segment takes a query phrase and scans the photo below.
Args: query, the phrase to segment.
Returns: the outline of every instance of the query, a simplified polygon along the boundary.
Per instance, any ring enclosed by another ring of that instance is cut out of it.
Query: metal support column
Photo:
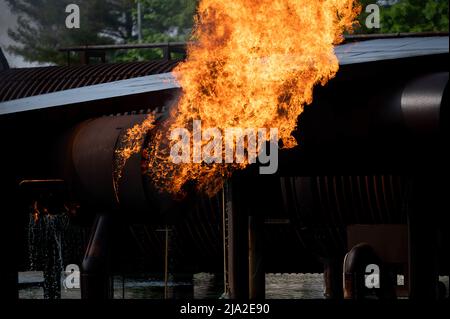
[[[12,204],[13,199],[12,194],[8,194],[10,190],[3,190],[1,201],[2,206],[1,210],[2,216],[2,230],[0,233],[1,250],[5,260],[0,263],[0,285],[4,294],[4,300],[13,300],[18,299],[18,255],[22,247],[21,242],[18,237],[19,231],[18,223],[19,221],[18,214],[13,210],[14,208]]]
[[[409,261],[410,299],[437,299],[438,283],[437,250],[438,235],[437,232],[437,211],[439,211],[436,187],[439,187],[433,179],[428,176],[416,176],[410,185],[410,201],[408,209],[408,226],[409,248]]]
[[[342,262],[341,260],[336,260],[326,260],[324,263],[324,276],[325,290],[324,294],[326,299],[342,299],[343,297]]]
[[[250,216],[248,220],[249,255],[249,298],[260,300],[265,298],[265,271],[263,265],[263,239],[264,215],[259,215],[257,216]]]
[[[229,233],[228,246],[228,259],[229,281],[229,297],[232,299],[248,299],[249,295],[249,280],[248,271],[249,267],[248,250],[248,216],[245,211],[240,211],[238,205],[239,183],[227,183],[225,196],[227,204],[226,205],[228,220],[228,229]]]
[[[112,216],[108,215],[99,215],[96,219],[91,235],[90,239],[83,262],[81,272],[81,293],[83,299],[110,299],[113,295],[112,282],[109,270],[110,245],[112,228]]]

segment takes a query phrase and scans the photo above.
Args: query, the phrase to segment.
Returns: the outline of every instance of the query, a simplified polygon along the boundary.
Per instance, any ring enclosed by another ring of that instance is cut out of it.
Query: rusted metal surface
[[[381,264],[380,259],[370,245],[366,243],[359,243],[351,248],[344,258],[343,273],[344,299],[364,299],[369,293],[365,285],[365,274],[366,266],[372,264],[380,266]]]
[[[405,224],[379,224],[375,225],[351,225],[347,227],[347,239],[348,247],[352,247],[362,242],[368,243],[379,257],[386,263],[405,264],[408,262],[408,230]]]
[[[90,205],[96,206],[101,209],[114,210],[122,209],[130,215],[141,212],[161,212],[161,205],[153,206],[161,203],[151,200],[152,192],[147,196],[147,186],[145,186],[145,179],[141,172],[142,160],[141,154],[134,154],[125,165],[121,167],[117,152],[122,146],[122,138],[128,129],[136,124],[143,122],[147,115],[139,115],[115,116],[107,116],[82,123],[73,129],[67,151],[68,157],[65,162],[72,163],[73,171],[68,174],[74,184],[81,192]],[[75,181],[72,176],[78,177]]]
[[[347,246],[345,225],[366,223],[367,224],[388,223],[406,224],[406,214],[404,210],[405,202],[405,181],[401,177],[393,176],[319,176],[317,177],[291,177],[281,178],[281,186],[285,210],[290,213],[291,220],[297,232],[299,239],[306,246],[325,258],[335,258],[344,254]]]
[[[38,111],[46,112],[57,111],[65,106],[70,107],[76,105],[91,103],[99,103],[112,99],[129,98],[141,96],[147,94],[156,94],[179,89],[179,85],[172,73],[164,73],[129,79],[72,89],[51,93],[4,102],[0,103],[0,116],[9,115],[15,115],[20,113]]]
[[[391,271],[392,278],[395,282],[396,275],[404,275],[404,281],[402,285],[398,285],[394,282],[397,297],[404,297],[408,296],[409,284],[408,271],[408,253],[409,249],[408,244],[408,227],[404,224],[378,224],[374,225],[351,225],[347,227],[347,247],[354,247],[361,243],[366,243],[371,246],[376,255],[379,257],[385,266],[385,271]]]
[[[93,85],[156,74],[171,72],[180,61],[178,60],[173,60],[169,61],[137,62],[126,63],[104,64],[81,66],[61,66],[30,68],[16,69],[10,69],[0,73],[0,102],[8,101],[27,97]]]

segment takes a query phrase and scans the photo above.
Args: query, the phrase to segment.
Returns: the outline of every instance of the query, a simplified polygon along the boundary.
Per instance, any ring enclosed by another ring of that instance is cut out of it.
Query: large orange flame
[[[221,188],[223,181],[233,170],[244,167],[249,163],[235,164],[174,164],[170,161],[169,148],[173,142],[167,140],[170,130],[177,128],[187,128],[192,131],[192,120],[201,119],[203,128],[214,127],[224,130],[231,127],[248,128],[277,128],[283,147],[291,148],[297,144],[291,134],[296,126],[298,116],[302,113],[304,106],[312,102],[313,89],[316,84],[324,85],[338,72],[339,64],[334,52],[334,45],[342,41],[344,30],[351,30],[360,11],[357,0],[202,0],[199,5],[192,43],[188,46],[188,59],[173,71],[182,88],[182,95],[165,128],[156,135],[156,142],[148,150],[148,169],[161,189],[179,194],[187,181],[194,181],[198,189],[214,194]]]

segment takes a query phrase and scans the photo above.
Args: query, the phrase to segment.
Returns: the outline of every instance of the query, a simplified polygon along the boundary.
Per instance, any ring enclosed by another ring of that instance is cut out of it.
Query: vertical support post
[[[164,299],[168,299],[168,283],[169,277],[168,279],[169,273],[168,269],[169,257],[169,230],[166,224],[165,231],[165,253],[164,272],[165,283],[164,290]]]
[[[83,299],[90,299],[99,300],[112,298],[113,291],[111,278],[109,272],[109,257],[112,222],[112,217],[107,215],[98,215],[92,231],[91,236],[82,265],[81,276],[81,293]]]
[[[325,290],[324,294],[326,299],[343,299],[343,284],[342,275],[343,271],[342,266],[342,262],[337,260],[326,260],[324,263],[324,276]]]
[[[437,299],[438,283],[437,254],[437,227],[436,222],[438,206],[437,208],[438,199],[436,197],[438,190],[434,189],[439,186],[430,176],[416,176],[412,181],[410,185],[410,200],[408,212],[408,228],[409,250],[409,265],[410,299]]]
[[[162,46],[163,55],[163,59],[168,61],[169,60],[171,59],[171,54],[170,45],[168,42],[167,45]]]
[[[18,233],[22,234],[19,230],[18,224],[19,220],[18,215],[14,210],[11,189],[6,189],[2,187],[3,191],[1,200],[2,206],[1,210],[2,216],[2,225],[3,225],[0,237],[2,253],[6,258],[5,262],[0,263],[0,286],[4,294],[4,300],[13,300],[18,299],[18,255],[22,248],[21,241],[18,237]]]
[[[228,295],[229,291],[228,282],[229,284],[228,265],[228,231],[227,218],[226,199],[225,192],[226,184],[224,184],[222,190],[222,230],[223,252],[223,279],[224,295]]]
[[[89,59],[89,54],[87,50],[85,50],[80,53],[80,61],[82,65],[88,65],[89,63],[90,57]]]
[[[71,66],[71,51],[68,50],[67,53],[67,66]]]
[[[228,255],[229,283],[229,294],[231,299],[248,299],[249,295],[249,280],[248,271],[249,267],[248,252],[248,216],[245,211],[238,209],[237,200],[239,192],[238,183],[232,183],[231,181],[226,184],[226,206],[229,226]]]
[[[24,248],[24,238],[23,227],[20,227],[21,218],[18,212],[20,209],[20,202],[18,199],[18,191],[16,181],[12,174],[12,170],[6,169],[0,181],[0,212],[2,217],[0,221],[0,225],[3,226],[0,235],[0,247],[2,255],[2,262],[0,262],[0,286],[2,290],[2,295],[4,299],[10,301],[18,299],[19,295],[18,277],[19,263],[19,257]],[[0,165],[5,168],[12,167],[10,161],[11,157],[3,156],[0,159]],[[15,142],[6,138],[4,148],[16,152]],[[8,124],[0,128],[0,133],[5,134],[8,132]]]
[[[262,214],[255,216],[250,216],[248,220],[249,255],[249,298],[260,300],[265,298],[265,271],[263,265],[263,239],[264,217]]]

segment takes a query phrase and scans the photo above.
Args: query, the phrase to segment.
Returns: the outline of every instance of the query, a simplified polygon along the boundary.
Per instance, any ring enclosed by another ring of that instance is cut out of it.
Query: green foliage
[[[361,27],[357,30],[357,33],[386,33],[409,32],[448,31],[449,25],[448,0],[400,0],[396,3],[392,5],[380,6],[381,20],[381,30],[377,29],[367,29],[365,25],[366,18],[368,14],[365,11],[366,6],[376,1],[372,0],[359,0],[363,7],[363,11],[360,17],[360,23]]]
[[[382,32],[412,32],[435,31],[448,31],[449,26],[448,17],[448,0],[404,0],[382,11]]]
[[[66,60],[65,55],[58,52],[58,48],[70,46],[117,43],[117,42],[136,43],[137,0],[6,0],[12,9],[19,17],[19,26],[17,30],[10,30],[8,35],[19,44],[9,47],[9,51],[22,56],[28,61],[34,61],[48,63],[64,64]],[[399,0],[394,4],[380,6],[381,16],[381,29],[366,29],[365,22],[368,14],[365,10],[366,6],[378,2],[375,0],[360,0],[363,10],[359,20],[361,26],[356,29],[356,33],[376,33],[442,31],[448,31],[448,0]],[[155,43],[181,41],[188,40],[192,29],[195,12],[199,0],[140,0],[142,9],[142,34],[144,43]],[[162,51],[157,49],[139,49],[112,53],[111,57],[117,61],[129,61],[157,59],[162,57]],[[81,11],[81,29],[69,29],[65,28],[65,7],[70,3],[79,4]]]
[[[14,13],[18,15],[18,29],[9,31],[9,36],[19,44],[10,46],[8,50],[13,53],[22,56],[25,60],[35,62],[62,64],[66,63],[66,56],[57,50],[62,47],[92,44],[108,44],[120,41],[126,41],[132,37],[133,25],[132,9],[134,5],[134,0],[6,0]],[[80,10],[81,29],[67,29],[65,25],[66,14],[65,9],[69,3],[79,4]]]
[[[188,40],[192,29],[198,0],[141,0],[142,16],[142,23],[143,43],[183,42]],[[138,50],[133,50],[123,53],[116,54],[116,60],[123,61],[148,60],[162,58],[163,54],[162,50],[156,49],[142,49]],[[137,20],[136,10],[134,14]]]
[[[193,20],[198,0],[141,0],[144,16],[143,24],[144,34],[144,38],[148,38],[158,40],[162,40],[162,38],[173,40],[186,40],[190,33],[193,24]]]

